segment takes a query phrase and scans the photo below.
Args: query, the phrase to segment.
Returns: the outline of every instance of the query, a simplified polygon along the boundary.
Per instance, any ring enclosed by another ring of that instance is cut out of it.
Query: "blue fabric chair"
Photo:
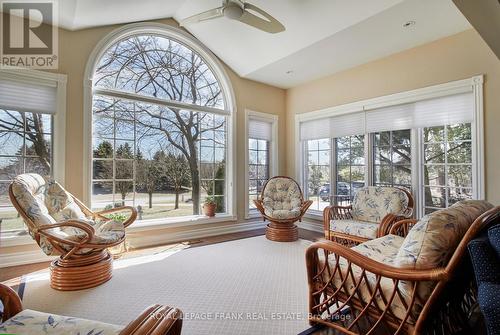
[[[500,335],[500,225],[495,225],[476,239],[472,240],[468,245],[469,253],[470,253],[478,288],[478,302],[486,323],[487,331],[489,335]]]

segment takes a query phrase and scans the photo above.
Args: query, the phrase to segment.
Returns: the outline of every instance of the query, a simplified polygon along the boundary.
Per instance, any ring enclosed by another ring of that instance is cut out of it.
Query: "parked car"
[[[319,194],[320,197],[322,201],[330,201],[330,195],[331,197],[330,188],[330,184],[324,184],[321,188]],[[337,191],[335,195],[349,195],[349,193],[350,187],[348,183],[344,182],[337,182]]]

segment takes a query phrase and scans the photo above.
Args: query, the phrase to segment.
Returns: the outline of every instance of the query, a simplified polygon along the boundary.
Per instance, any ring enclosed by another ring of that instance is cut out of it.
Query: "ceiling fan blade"
[[[218,7],[220,8],[215,8],[186,18],[182,20],[181,19],[180,26],[184,26],[190,24],[204,21],[217,18],[223,16],[223,7]]]
[[[278,33],[284,31],[285,27],[276,19],[266,12],[256,6],[249,3],[244,3],[244,12],[242,16],[238,20],[242,22],[269,33]],[[256,12],[263,16],[265,19],[251,13],[248,10]]]

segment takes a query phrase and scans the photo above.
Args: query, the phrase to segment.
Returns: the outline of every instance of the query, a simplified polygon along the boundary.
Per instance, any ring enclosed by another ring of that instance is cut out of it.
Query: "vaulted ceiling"
[[[284,24],[286,31],[276,34],[268,34],[251,27],[223,17],[218,19],[190,25],[185,28],[242,77],[286,88],[319,78],[471,28],[468,22],[455,6],[451,0],[256,0],[249,0],[254,4],[268,12]],[[221,5],[221,0],[60,0],[60,26],[70,30],[75,30],[98,26],[172,17],[178,21],[189,16]],[[411,21],[415,22],[404,29],[403,24]]]

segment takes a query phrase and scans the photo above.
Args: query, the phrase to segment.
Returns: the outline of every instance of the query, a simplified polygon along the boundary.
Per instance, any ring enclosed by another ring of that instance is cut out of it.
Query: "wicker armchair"
[[[322,324],[348,334],[420,334],[427,332],[434,334],[454,333],[459,330],[472,333],[465,323],[474,301],[472,271],[467,257],[467,245],[479,232],[500,221],[500,207],[495,207],[484,201],[462,201],[446,209],[427,215],[419,221],[409,219],[394,223],[389,235],[365,242],[350,248],[335,242],[325,240],[311,244],[306,253],[306,259],[309,287],[309,307],[311,324]],[[395,233],[407,234],[406,238]]]
[[[260,199],[254,201],[254,203],[262,215],[264,220],[269,220],[270,222],[267,226],[266,233],[266,237],[270,240],[282,242],[288,242],[298,240],[298,231],[297,227],[294,223],[301,220],[303,216],[312,203],[310,200],[304,200],[302,192],[297,182],[291,178],[282,176],[277,176],[268,180],[263,188]]]
[[[0,324],[0,333],[21,334],[27,335],[34,334],[85,334],[118,335],[180,335],[182,326],[182,312],[178,309],[156,304],[151,306],[146,309],[134,320],[129,323],[126,327],[89,320],[44,313],[27,309],[23,309],[21,301],[19,297],[13,289],[0,283],[0,300],[4,306]]]
[[[348,246],[355,245],[387,234],[394,223],[400,220],[411,218],[413,214],[414,200],[410,192],[404,189],[391,187],[380,187],[368,186],[360,189],[354,197],[352,205],[348,206],[337,206],[337,205],[326,207],[323,212],[324,228],[325,238]]]
[[[110,279],[112,275],[112,257],[106,248],[118,245],[125,240],[125,228],[135,221],[137,214],[133,207],[125,207],[115,208],[98,212],[93,212],[55,181],[47,181],[38,174],[21,174],[14,179],[9,188],[9,196],[12,203],[24,221],[31,236],[46,254],[61,256],[52,262],[50,267],[51,287],[58,290],[76,290],[88,288],[100,285]],[[128,210],[131,215],[123,222],[110,219],[109,214]]]

